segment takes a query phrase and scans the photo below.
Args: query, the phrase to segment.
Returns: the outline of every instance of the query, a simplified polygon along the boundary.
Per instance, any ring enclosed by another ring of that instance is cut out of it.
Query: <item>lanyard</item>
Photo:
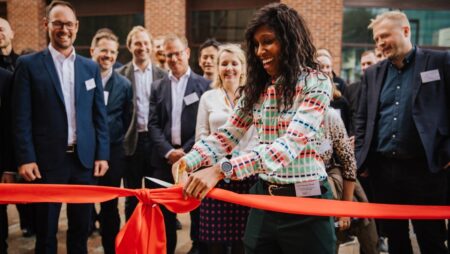
[[[223,88],[223,90],[226,96],[226,98],[230,105],[233,110],[235,105],[234,104],[228,95],[227,91]]]

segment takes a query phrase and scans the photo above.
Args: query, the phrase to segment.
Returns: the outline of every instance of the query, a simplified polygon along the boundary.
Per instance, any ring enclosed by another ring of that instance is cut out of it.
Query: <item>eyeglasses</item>
[[[166,57],[170,59],[174,56],[177,58],[181,58],[180,57],[185,50],[185,49],[181,50],[176,52],[168,53],[167,52]]]
[[[75,28],[76,24],[77,23],[69,22],[53,21],[50,22],[55,29],[63,29],[65,27],[69,30],[71,30]]]

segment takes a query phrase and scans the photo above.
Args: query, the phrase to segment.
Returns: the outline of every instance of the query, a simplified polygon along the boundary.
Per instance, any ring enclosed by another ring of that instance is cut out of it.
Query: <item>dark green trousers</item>
[[[309,254],[334,254],[336,241],[334,225],[331,217],[308,216],[280,213],[255,209],[251,209],[248,220],[244,237],[244,242],[246,254],[271,254],[276,253],[291,254],[298,254],[302,253]],[[268,195],[261,179],[250,190],[250,194],[259,194]],[[332,199],[332,194],[326,180],[323,186],[329,191],[316,198],[328,199]]]

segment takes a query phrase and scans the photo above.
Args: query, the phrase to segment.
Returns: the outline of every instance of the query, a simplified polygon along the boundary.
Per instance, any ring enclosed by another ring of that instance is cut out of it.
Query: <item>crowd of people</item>
[[[44,23],[49,39],[49,46],[41,51],[24,50],[19,57],[12,49],[14,33],[7,20],[0,18],[0,86],[1,131],[0,170],[2,183],[84,184],[120,187],[135,189],[161,187],[145,178],[149,176],[171,183],[180,181],[184,195],[202,200],[200,207],[190,213],[192,247],[189,254],[290,253],[337,253],[340,244],[358,237],[362,253],[412,253],[408,220],[379,220],[344,217],[337,218],[287,214],[250,208],[206,198],[207,194],[214,186],[240,193],[395,204],[448,205],[448,170],[450,166],[450,56],[448,52],[423,49],[411,43],[411,30],[407,16],[398,10],[380,14],[368,24],[375,42],[374,49],[361,54],[362,80],[348,85],[333,70],[333,56],[326,48],[316,48],[305,21],[295,9],[280,3],[266,5],[255,13],[245,32],[245,47],[209,39],[200,46],[198,63],[204,74],[196,74],[189,65],[191,51],[185,37],[173,34],[153,38],[149,31],[141,26],[133,27],[125,39],[133,60],[123,65],[117,62],[119,39],[109,28],[97,30],[92,40],[89,59],[76,53],[74,44],[79,27],[75,8],[68,2],[56,0],[47,5]],[[98,219],[104,253],[115,253],[114,243],[121,224],[117,199],[101,203],[99,215],[92,204],[67,204],[67,253],[87,253],[87,240]],[[36,235],[35,253],[57,253],[57,233],[61,204],[54,203],[18,204],[24,237]],[[421,253],[447,253],[448,237],[445,220],[411,220]],[[175,252],[179,224],[175,214],[161,206],[165,222],[168,254]],[[8,222],[5,205],[0,205],[0,253],[7,253]],[[125,200],[125,218],[130,218],[138,202],[136,198],[130,197]]]

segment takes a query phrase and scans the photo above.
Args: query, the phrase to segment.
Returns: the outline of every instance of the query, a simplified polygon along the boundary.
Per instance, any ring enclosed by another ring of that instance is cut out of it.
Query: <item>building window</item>
[[[372,36],[372,31],[367,28],[371,20],[381,13],[390,10],[389,8],[373,8],[345,7],[344,12],[343,37],[342,64],[341,76],[350,83],[360,79],[361,75],[360,64],[360,56],[363,51],[374,48],[374,42]],[[424,48],[428,48],[446,50],[450,50],[450,18],[450,10],[403,10],[408,17],[411,25],[411,39],[414,44]]]
[[[275,2],[268,0],[252,0],[246,1],[230,0],[226,1],[208,0],[189,0],[187,6],[187,35],[191,50],[190,65],[196,73],[201,73],[198,63],[198,48],[207,38],[214,38],[222,43],[235,43],[242,44],[244,40],[244,34],[248,23],[256,10],[270,2]]]
[[[4,19],[7,19],[7,3],[5,2],[0,2],[0,17]]]

